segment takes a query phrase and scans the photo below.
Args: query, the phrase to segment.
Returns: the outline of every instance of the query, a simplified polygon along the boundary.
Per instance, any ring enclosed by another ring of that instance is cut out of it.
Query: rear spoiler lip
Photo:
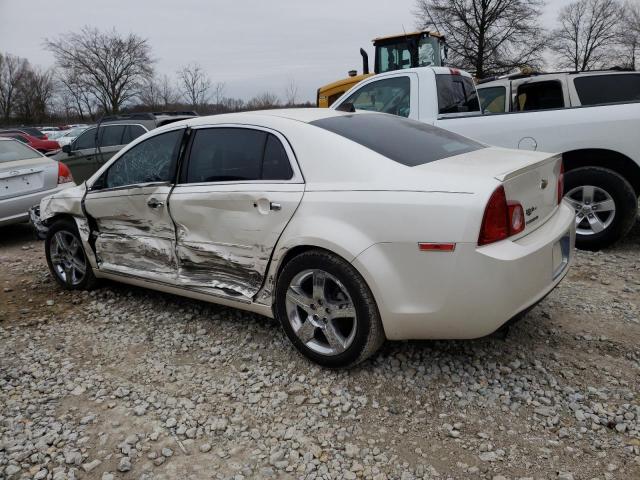
[[[560,160],[562,159],[562,154],[552,154],[550,156],[540,160],[532,162],[526,166],[513,170],[499,174],[495,175],[494,178],[499,181],[503,183],[522,174],[534,169],[542,165]]]

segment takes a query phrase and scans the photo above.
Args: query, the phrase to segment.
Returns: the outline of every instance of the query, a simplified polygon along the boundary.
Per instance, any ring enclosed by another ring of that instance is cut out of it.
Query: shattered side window
[[[105,188],[114,188],[138,184],[154,182],[172,182],[174,178],[183,131],[180,129],[157,135],[146,140],[135,146],[119,157],[109,169],[106,175]]]

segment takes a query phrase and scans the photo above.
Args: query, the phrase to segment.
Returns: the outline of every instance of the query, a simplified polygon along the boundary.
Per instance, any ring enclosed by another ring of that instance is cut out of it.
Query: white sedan
[[[143,135],[113,157],[85,184],[43,200],[36,223],[47,229],[46,256],[53,275],[67,289],[91,288],[101,277],[252,311],[277,318],[295,347],[312,360],[329,367],[351,366],[373,354],[385,339],[472,338],[488,335],[547,295],[564,277],[571,262],[575,235],[574,210],[562,201],[562,167],[560,157],[539,153],[492,148],[444,130],[390,115],[311,109],[293,109],[199,117],[171,124]]]

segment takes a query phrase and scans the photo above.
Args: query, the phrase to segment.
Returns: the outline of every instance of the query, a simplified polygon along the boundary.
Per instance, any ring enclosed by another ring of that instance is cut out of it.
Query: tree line
[[[546,1],[542,0],[416,0],[415,12],[419,27],[438,31],[445,35],[448,48],[448,63],[472,72],[479,78],[503,74],[517,68],[528,67],[541,68],[548,63],[553,63],[553,67],[581,71],[617,67],[635,69],[637,65],[636,55],[640,46],[640,1],[604,0],[576,0],[560,9],[557,20],[558,26],[553,29],[545,29],[540,21]]]
[[[32,65],[27,59],[0,52],[0,122],[4,124],[35,124],[48,122],[95,121],[99,116],[127,111],[192,110],[207,114],[298,105],[298,88],[293,78],[284,86],[282,98],[272,92],[265,92],[247,101],[226,96],[226,83],[214,81],[198,63],[185,64],[177,70],[173,79],[166,74],[160,75],[154,69],[154,61],[148,40],[133,34],[121,35],[114,30],[106,31],[85,27],[79,31],[44,40],[44,46],[55,57],[55,66],[47,69]],[[640,1],[604,0],[575,0],[560,10],[556,29],[544,29],[540,22],[545,0],[416,0],[415,13],[419,27],[438,31],[446,36],[449,64],[468,70],[480,78],[502,74],[523,66],[539,68],[550,62],[554,67],[582,71],[616,66],[635,70],[640,39]]]
[[[154,69],[154,61],[148,41],[134,34],[120,35],[115,30],[103,31],[87,26],[80,31],[45,40],[44,47],[52,52],[56,61],[54,67],[46,70],[33,65],[26,59],[7,53],[0,53],[0,124],[42,124],[46,122],[93,122],[103,115],[126,112],[179,110],[210,114],[270,108],[281,106],[312,106],[299,103],[297,85],[293,79],[283,88],[283,98],[272,92],[265,92],[247,100],[225,96],[225,82],[214,82],[198,63],[187,64],[178,69],[173,80],[166,74],[159,76]]]

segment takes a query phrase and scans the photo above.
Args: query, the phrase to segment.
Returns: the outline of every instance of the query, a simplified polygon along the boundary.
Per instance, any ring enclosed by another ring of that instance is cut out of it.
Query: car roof
[[[186,125],[193,127],[204,125],[231,123],[250,123],[269,118],[281,118],[306,123],[310,123],[314,121],[326,118],[347,115],[347,113],[329,109],[321,108],[292,108],[290,109],[278,109],[251,111],[195,117],[163,126],[159,130],[165,130],[180,126]],[[367,111],[362,114],[372,114]]]

